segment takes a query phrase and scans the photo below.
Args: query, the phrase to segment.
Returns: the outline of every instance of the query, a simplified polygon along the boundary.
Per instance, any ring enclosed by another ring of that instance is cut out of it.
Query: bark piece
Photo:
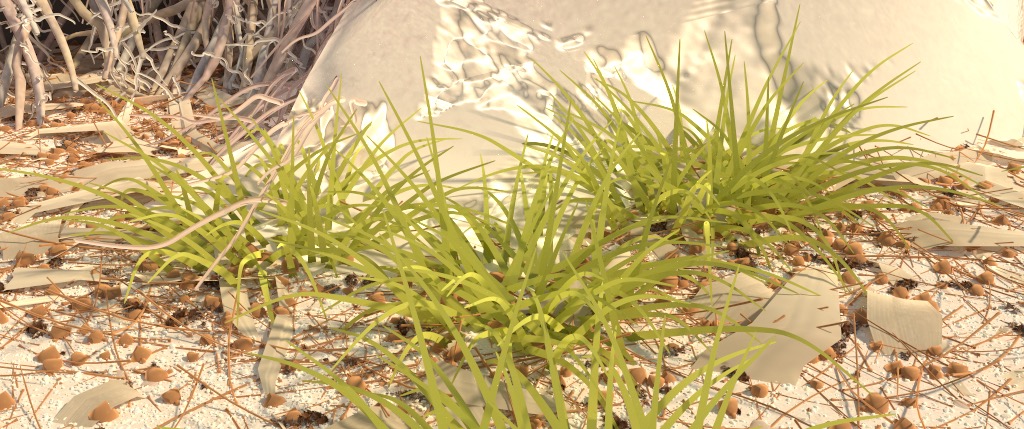
[[[1024,232],[1010,231],[986,225],[969,225],[961,223],[961,216],[934,214],[935,222],[923,215],[917,214],[896,225],[906,234],[915,238],[914,243],[924,248],[928,248],[940,246],[955,247],[1005,247],[1024,246]]]
[[[822,351],[840,339],[840,315],[838,305],[838,285],[832,274],[814,269],[807,269],[792,277],[784,287],[777,290],[748,326],[778,329],[789,332],[808,341]],[[716,358],[749,349],[753,346],[768,344],[757,359],[745,371],[752,379],[781,383],[797,383],[804,364],[820,354],[801,342],[783,335],[768,333],[734,333],[720,341]],[[736,366],[743,360],[752,356],[744,354],[721,364],[728,366]],[[706,351],[697,357],[696,366],[704,365],[710,361],[710,352]]]
[[[767,300],[776,293],[753,277],[741,273],[735,276],[727,277],[719,281],[711,282],[709,287],[705,287],[687,302],[705,305],[718,309],[726,311],[726,316],[730,322],[745,324],[752,320],[756,314],[760,311]],[[704,311],[700,311],[696,314],[708,320],[714,319],[717,315]]]
[[[942,316],[929,302],[923,301],[901,299],[888,295],[867,291],[866,308],[869,327],[873,339],[882,342],[884,350],[926,350],[930,347],[942,343]]]
[[[93,427],[97,422],[89,419],[89,413],[103,403],[108,402],[114,408],[132,400],[143,397],[143,395],[120,380],[111,380],[101,385],[81,393],[69,400],[57,413],[52,420],[57,423],[67,425],[72,424],[87,427]]]
[[[265,357],[270,357],[284,359],[283,351],[289,349],[288,344],[293,335],[293,321],[290,315],[277,315],[274,320],[269,331],[262,342],[265,344],[261,353]],[[276,381],[282,365],[278,362],[261,357],[257,367],[257,372],[260,382],[261,389],[264,395],[276,393]]]
[[[14,269],[12,280],[4,286],[4,290],[15,290],[43,286],[47,286],[51,284],[61,285],[77,281],[94,281],[98,280],[98,276],[94,273],[92,269],[71,269],[67,270],[59,269],[27,268]]]

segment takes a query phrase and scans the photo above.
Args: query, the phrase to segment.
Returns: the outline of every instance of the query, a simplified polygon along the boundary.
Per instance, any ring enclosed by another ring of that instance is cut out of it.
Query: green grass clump
[[[720,91],[719,106],[715,116],[695,118],[683,113],[678,73],[673,83],[662,73],[666,92],[674,94],[669,107],[637,102],[625,87],[618,88],[598,70],[598,91],[560,85],[554,112],[562,128],[548,130],[557,137],[553,143],[535,143],[538,148],[563,155],[567,173],[582,189],[577,198],[586,199],[605,191],[607,181],[613,182],[614,219],[624,223],[638,216],[667,218],[685,235],[701,234],[703,222],[710,222],[719,239],[742,241],[748,248],[772,255],[775,242],[806,241],[819,253],[840,257],[823,238],[828,230],[839,230],[833,221],[835,215],[857,220],[870,216],[884,224],[889,223],[882,209],[910,208],[891,199],[875,202],[858,199],[870,194],[886,193],[906,197],[909,192],[939,190],[935,187],[918,183],[876,187],[872,181],[908,168],[925,167],[942,173],[958,170],[954,167],[924,160],[905,143],[887,139],[893,133],[933,121],[937,118],[902,125],[880,124],[853,130],[848,125],[866,110],[892,107],[879,105],[883,94],[911,74],[907,69],[858,101],[854,98],[865,79],[876,73],[879,64],[846,90],[832,94],[818,116],[798,122],[796,115],[825,84],[808,90],[793,88],[796,69],[782,58],[792,58],[792,37],[771,70],[773,78],[765,82],[757,93],[752,94],[744,75],[742,93],[735,88],[736,70],[729,43],[725,48],[725,59],[721,62],[712,54]],[[673,119],[672,130],[659,129],[645,109],[667,110]],[[783,94],[797,94],[789,107]],[[572,93],[584,93],[586,103],[577,100]],[[583,108],[585,104],[596,105],[596,112]],[[849,82],[844,79],[838,87],[846,88]]]
[[[217,273],[236,286],[251,267],[262,281],[266,307],[289,297],[272,298],[266,280],[277,260],[315,280],[312,267],[364,274],[365,281],[349,294],[303,292],[295,295],[364,309],[344,326],[354,346],[336,361],[368,348],[386,365],[389,378],[406,380],[433,407],[424,416],[399,397],[350,387],[335,365],[307,366],[281,359],[337,390],[378,424],[372,403],[380,404],[410,426],[471,427],[525,427],[540,416],[555,428],[567,427],[576,410],[567,409],[563,394],[557,375],[566,371],[581,380],[588,394],[582,417],[588,427],[612,427],[622,408],[633,427],[655,427],[687,417],[691,427],[721,426],[725,414],[712,415],[758,350],[747,350],[745,362],[721,373],[718,366],[734,356],[716,356],[671,386],[638,383],[629,372],[638,366],[638,343],[658,352],[652,374],[665,373],[664,350],[681,337],[706,336],[714,352],[722,335],[759,329],[731,324],[693,326],[685,311],[693,306],[663,289],[665,277],[680,276],[696,283],[717,280],[721,271],[743,272],[767,280],[769,271],[720,260],[715,254],[725,241],[736,240],[765,255],[772,255],[777,243],[793,241],[809,242],[819,252],[836,255],[823,236],[834,227],[833,216],[886,218],[881,210],[912,207],[897,202],[850,203],[869,194],[934,189],[924,185],[877,187],[871,181],[908,167],[924,167],[943,172],[953,168],[896,153],[906,147],[885,137],[921,123],[849,129],[850,121],[864,110],[878,108],[884,92],[909,75],[906,71],[857,103],[851,98],[862,81],[854,83],[846,95],[833,95],[820,116],[798,122],[794,115],[815,91],[801,92],[789,109],[780,94],[791,93],[794,70],[780,59],[771,72],[778,83],[766,82],[753,98],[744,84],[745,107],[736,106],[735,68],[728,44],[722,64],[715,60],[720,90],[720,107],[713,117],[692,118],[684,114],[678,94],[667,107],[643,104],[599,73],[598,90],[581,103],[562,84],[554,112],[559,129],[549,129],[553,139],[526,145],[542,154],[540,161],[506,148],[520,165],[496,172],[474,165],[456,174],[479,168],[481,180],[453,189],[438,172],[441,156],[430,116],[431,137],[416,140],[404,125],[387,136],[406,138],[390,150],[379,147],[340,110],[332,132],[319,131],[320,145],[310,149],[279,143],[263,129],[247,130],[258,155],[246,162],[233,156],[207,157],[165,123],[200,160],[199,169],[140,153],[159,181],[133,180],[133,189],[109,196],[102,187],[83,187],[103,197],[107,208],[124,213],[119,221],[76,214],[65,218],[101,225],[97,232],[115,234],[165,269],[176,263]],[[476,402],[443,372],[449,367],[433,358],[466,366],[480,396]],[[657,128],[645,108],[667,109],[673,117],[672,133]],[[475,189],[484,199],[479,209],[459,205],[451,195]],[[646,256],[665,247],[703,250],[645,263]],[[488,183],[510,176],[513,190],[499,193]],[[489,144],[503,145],[473,130],[460,130]],[[679,76],[663,82],[671,95],[679,85]],[[384,292],[385,300],[367,298],[372,292]],[[585,104],[597,106],[596,114],[579,107]]]

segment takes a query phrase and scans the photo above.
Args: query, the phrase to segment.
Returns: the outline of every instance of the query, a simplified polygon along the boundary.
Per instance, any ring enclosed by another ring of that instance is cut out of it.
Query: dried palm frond
[[[79,75],[87,60],[100,66],[101,77],[126,94],[183,94],[184,99],[194,97],[216,75],[219,92],[239,95],[230,101],[248,100],[241,113],[259,116],[266,126],[281,116],[281,107],[294,97],[306,73],[334,30],[338,19],[353,0],[282,0],[275,3],[254,0],[71,0],[62,2],[17,0],[0,0],[0,9],[7,24],[0,35],[0,56],[3,60],[3,70],[0,74],[0,108],[6,103],[9,94],[14,95],[15,128],[22,127],[27,112],[40,124],[46,121],[45,103],[49,95],[46,70],[65,69],[74,91],[79,89]],[[25,88],[32,88],[32,99],[27,97]],[[267,108],[273,108],[274,114],[264,114]]]

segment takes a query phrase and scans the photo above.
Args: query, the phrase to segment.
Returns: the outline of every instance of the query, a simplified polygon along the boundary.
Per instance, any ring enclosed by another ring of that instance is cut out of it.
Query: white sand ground
[[[878,72],[883,80],[918,62],[917,73],[890,94],[889,104],[908,107],[865,114],[860,123],[901,122],[946,115],[953,118],[924,127],[930,139],[948,148],[975,141],[978,133],[1003,141],[1024,136],[1024,48],[1020,45],[1019,6],[1016,2],[951,1],[860,2],[654,1],[624,10],[616,1],[580,1],[567,5],[515,0],[468,4],[382,0],[354,5],[366,7],[346,19],[303,90],[309,99],[319,99],[339,71],[344,76],[341,94],[348,100],[367,100],[367,112],[378,112],[382,83],[403,115],[411,115],[421,104],[420,57],[424,65],[432,97],[450,103],[438,121],[489,133],[511,146],[539,136],[518,108],[542,112],[550,85],[536,73],[532,60],[576,78],[586,77],[585,54],[600,54],[605,67],[622,66],[633,89],[646,91],[653,100],[663,95],[639,47],[638,32],[649,34],[672,74],[677,40],[682,40],[684,99],[691,110],[708,111],[718,102],[704,42],[705,31],[719,50],[723,30],[733,39],[737,61],[747,63],[752,82],[759,82],[792,25],[799,5],[801,23],[792,62],[805,65],[800,78],[809,83],[836,82],[848,73],[860,75],[875,62],[909,44],[904,54]],[[347,413],[347,401],[295,374],[281,376],[275,388],[288,402],[270,409],[259,404],[264,393],[254,376],[256,359],[228,356],[237,334],[225,334],[216,315],[208,314],[178,330],[162,327],[166,309],[203,307],[181,302],[175,285],[158,285],[142,290],[152,310],[136,321],[125,320],[121,306],[85,317],[67,311],[60,299],[45,320],[74,328],[69,339],[28,338],[23,323],[33,319],[23,310],[6,308],[10,322],[0,326],[2,337],[0,389],[11,392],[17,406],[0,413],[0,422],[12,427],[39,428],[61,427],[52,419],[75,395],[113,379],[126,379],[143,398],[118,407],[122,416],[102,427],[267,427],[291,408],[321,412],[334,421]],[[1001,272],[985,297],[975,297],[955,288],[942,289],[940,280],[966,280],[981,270],[986,251],[942,250],[961,267],[956,276],[937,275],[922,255],[889,254],[868,245],[867,252],[900,267],[921,282],[918,290],[932,292],[943,316],[943,356],[908,356],[905,365],[965,363],[975,375],[950,383],[926,377],[916,384],[884,377],[882,366],[901,357],[867,350],[870,332],[858,331],[843,366],[866,375],[862,382],[891,398],[896,416],[875,423],[885,428],[902,416],[920,427],[1020,427],[1023,354],[1010,324],[1024,322],[1019,303],[1023,301],[1020,257],[993,256]],[[825,382],[820,391],[802,383],[770,384],[770,396],[756,399],[743,390],[738,418],[726,420],[727,427],[749,427],[756,419],[778,428],[799,428],[852,414],[853,398],[865,393],[847,391],[835,368],[819,363],[805,367],[800,378]],[[311,310],[312,302],[292,304],[294,341],[322,351],[315,357],[331,359],[331,347],[349,347],[345,340],[319,328],[330,323]],[[73,351],[89,354],[91,363],[46,374],[32,357],[52,345],[69,356]],[[486,160],[509,161],[469,139],[461,141],[446,169]],[[75,250],[65,257],[77,267],[111,268],[128,260],[121,254]],[[4,155],[5,166],[29,166],[44,171],[74,166],[64,156],[51,165],[18,155]],[[156,353],[144,363],[128,361],[137,344],[121,347],[116,340],[124,333]],[[31,137],[28,133],[0,133],[0,139],[46,149],[55,142]],[[153,365],[172,370],[169,381],[145,382],[137,371]],[[699,344],[684,342],[684,351],[672,364],[684,371],[701,351]],[[389,390],[364,362],[343,369],[365,374],[375,392]],[[107,338],[92,345],[77,329],[87,324],[104,332]],[[3,291],[4,302],[38,298],[40,291]],[[182,404],[172,405],[159,397],[170,388],[180,388]],[[1007,232],[1021,229],[1020,208],[1002,211],[1012,220]],[[69,297],[88,293],[95,287],[77,284],[61,289]],[[919,408],[895,405],[915,392],[922,396]],[[997,211],[985,207],[975,222],[988,223]],[[252,326],[262,335],[269,330],[267,319],[259,317]],[[214,345],[200,345],[199,333],[215,333]],[[1020,190],[1020,179],[1001,174],[1013,189]],[[116,284],[125,270],[103,272]],[[184,360],[190,350],[201,354],[195,363]],[[190,295],[197,302],[216,289]],[[860,276],[872,279],[877,270],[861,270]],[[1021,156],[1018,150],[1002,148],[1008,156]],[[913,144],[932,144],[910,134]]]

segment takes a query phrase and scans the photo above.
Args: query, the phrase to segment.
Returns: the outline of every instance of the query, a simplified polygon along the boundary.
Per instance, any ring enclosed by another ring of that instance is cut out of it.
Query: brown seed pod
[[[900,369],[899,374],[902,379],[909,381],[919,381],[922,377],[922,370],[915,366],[908,366]]]
[[[999,255],[1005,258],[1012,259],[1017,257],[1018,253],[1015,249],[1009,247],[1003,248],[1002,248]]]
[[[935,184],[941,186],[950,187],[954,185],[956,181],[952,177],[948,176],[942,176],[932,181]]]
[[[302,418],[303,414],[302,412],[296,409],[292,409],[285,413],[284,418],[285,422],[290,423],[298,423],[301,418]]]
[[[155,366],[145,369],[144,376],[145,381],[154,382],[166,381],[169,377],[169,372],[162,368]]]
[[[23,268],[28,267],[38,262],[38,259],[35,254],[30,253],[22,251],[19,251],[15,257],[15,268]]]
[[[803,246],[800,242],[791,241],[784,244],[783,249],[783,253],[787,256],[793,256],[797,254],[801,250]]]
[[[662,289],[670,290],[674,290],[678,288],[679,278],[678,276],[669,276],[660,280],[659,284],[657,286]]]
[[[232,348],[233,348],[242,352],[248,352],[256,349],[254,341],[250,338],[245,337],[241,337],[232,342]]]
[[[491,272],[490,273],[490,274],[493,278],[499,282],[503,282],[505,279],[505,274],[501,272],[495,271]]]
[[[986,285],[995,285],[995,274],[991,271],[986,270],[978,275],[975,279],[980,283]]]
[[[996,266],[1000,263],[997,259],[992,256],[989,256],[984,259],[983,264],[987,266]]]
[[[191,351],[186,354],[185,360],[188,362],[195,362],[199,360],[200,356],[199,352]]]
[[[942,258],[937,262],[932,265],[932,270],[940,274],[944,274],[948,275],[953,273],[953,269],[950,261],[946,258]]]
[[[757,398],[764,398],[768,396],[770,392],[769,387],[765,384],[759,383],[750,386],[749,388],[751,395]]]
[[[820,390],[825,387],[825,383],[817,379],[813,379],[808,382],[808,385],[813,388],[817,390]]]
[[[876,341],[871,341],[868,345],[869,350],[877,352],[883,348],[884,344],[883,342],[879,340],[874,340]]]
[[[886,364],[883,367],[887,373],[888,373],[892,376],[898,376],[903,368],[903,363],[899,360],[897,360]]]
[[[66,244],[54,244],[48,248],[47,252],[47,256],[52,258],[60,255],[66,252],[68,248]]]
[[[274,308],[274,313],[277,315],[287,315],[291,314],[290,310],[286,307],[279,305],[275,307]]]
[[[129,311],[126,317],[130,320],[137,320],[141,318],[144,314],[145,310],[140,308],[136,308]]]
[[[677,377],[671,372],[670,371],[666,371],[662,374],[666,384],[669,384],[674,383],[677,381]]]
[[[860,306],[860,308],[853,309],[852,313],[848,308],[848,316],[849,320],[853,322],[858,326],[866,326],[868,323],[868,318],[866,308]]]
[[[943,347],[940,345],[933,345],[935,346],[931,346],[927,349],[926,350],[926,354],[934,357],[941,356],[943,352]]]
[[[49,307],[43,304],[39,304],[34,306],[29,310],[27,312],[28,315],[38,318],[46,317],[49,313]]]
[[[902,241],[896,233],[889,231],[883,233],[878,237],[877,241],[879,245],[892,247],[898,245]]]
[[[902,399],[899,404],[905,407],[909,407],[918,408],[919,404],[919,396],[910,396],[909,397]]]
[[[968,367],[964,364],[959,362],[950,362],[950,363],[947,367],[947,371],[951,376],[959,378],[972,374]]]
[[[81,297],[67,297],[68,304],[74,311],[79,312],[88,312],[94,309],[92,298],[88,296],[83,296]]]
[[[81,365],[87,361],[89,357],[87,354],[80,352],[74,352],[70,357],[70,361],[71,365],[76,366]]]
[[[199,344],[202,346],[209,346],[217,344],[212,335],[204,333],[199,335]]]
[[[930,203],[929,208],[932,210],[943,212],[948,212],[952,210],[953,204],[948,197],[941,197],[935,199]]]
[[[7,391],[2,391],[4,392],[0,392],[0,410],[6,410],[12,408],[17,404],[13,396]]]
[[[110,422],[118,418],[120,413],[112,408],[109,402],[105,401],[88,413],[88,419],[101,423]]]
[[[639,384],[644,383],[648,377],[648,373],[646,369],[642,367],[634,367],[629,370],[630,374],[636,383]]]
[[[167,403],[173,405],[179,405],[181,400],[181,394],[179,389],[173,388],[164,392],[160,397]]]
[[[53,346],[51,346],[37,353],[36,357],[36,361],[41,362],[49,359],[58,358],[61,356],[60,352]]]
[[[977,296],[979,297],[986,296],[987,292],[981,284],[974,284],[970,287],[969,291],[972,296]]]
[[[933,363],[926,367],[925,370],[931,379],[935,380],[939,380],[945,377],[945,375],[940,365],[936,363]]]
[[[97,329],[91,329],[88,335],[89,343],[92,344],[97,344],[103,342],[105,339],[105,335],[101,330]]]
[[[143,346],[139,345],[134,350],[132,354],[132,360],[138,363],[145,363],[152,356],[153,352],[147,348]]]
[[[261,318],[265,317],[267,313],[266,308],[260,303],[254,303],[250,308],[251,313],[251,317],[256,318]]]
[[[102,360],[108,360],[111,358],[111,354],[108,350],[104,350],[106,351],[101,352],[99,356],[98,357]]]
[[[869,412],[879,414],[884,414],[889,412],[890,408],[890,403],[887,397],[878,393],[869,393],[865,398],[861,398],[861,406]]]
[[[992,223],[996,225],[1003,226],[1007,226],[1011,225],[1011,221],[1007,218],[1005,214],[1001,214],[996,216],[996,217],[992,219]]]
[[[905,299],[909,298],[909,291],[906,287],[899,286],[892,288],[891,294],[896,297]]]
[[[363,378],[358,375],[351,375],[346,379],[346,383],[350,386],[355,387],[359,389],[366,389],[367,385]]]
[[[854,272],[850,270],[845,270],[842,274],[842,278],[844,282],[848,285],[855,285],[859,284],[859,280]]]
[[[797,254],[797,255],[792,256],[791,263],[794,267],[795,266],[799,267],[806,266],[807,262],[805,258],[801,255]]]
[[[263,405],[268,408],[276,407],[285,404],[286,400],[283,396],[276,394],[272,393],[268,394],[264,401]]]
[[[728,417],[735,419],[739,414],[739,408],[738,399],[735,397],[731,397],[728,402],[728,404],[723,407],[725,412]]]
[[[70,329],[65,326],[61,325],[54,324],[52,328],[50,329],[49,334],[53,340],[61,340],[67,338],[71,333]]]
[[[96,284],[95,290],[96,296],[101,299],[113,299],[120,298],[122,294],[120,287],[112,286],[108,284],[102,283]]]
[[[211,310],[216,310],[222,306],[222,302],[220,297],[211,294],[205,296],[203,300],[203,306]]]
[[[121,335],[118,339],[118,345],[122,346],[123,347],[127,347],[131,345],[135,342],[134,338],[126,332]]]
[[[854,263],[863,265],[868,263],[868,260],[866,256],[862,253],[858,254],[856,254],[848,257],[847,260],[850,261],[852,260],[853,262]]]
[[[885,273],[877,273],[873,281],[874,284],[879,285],[889,284],[890,280],[889,276]]]
[[[42,361],[42,366],[44,371],[48,373],[53,373],[58,371],[62,369],[64,363],[63,359],[59,358],[53,358]]]
[[[369,296],[369,300],[379,303],[385,303],[388,301],[387,300],[384,293],[380,291],[378,291],[373,293]]]
[[[444,354],[448,362],[461,362],[464,356],[458,343],[452,341],[452,345],[446,350]]]

